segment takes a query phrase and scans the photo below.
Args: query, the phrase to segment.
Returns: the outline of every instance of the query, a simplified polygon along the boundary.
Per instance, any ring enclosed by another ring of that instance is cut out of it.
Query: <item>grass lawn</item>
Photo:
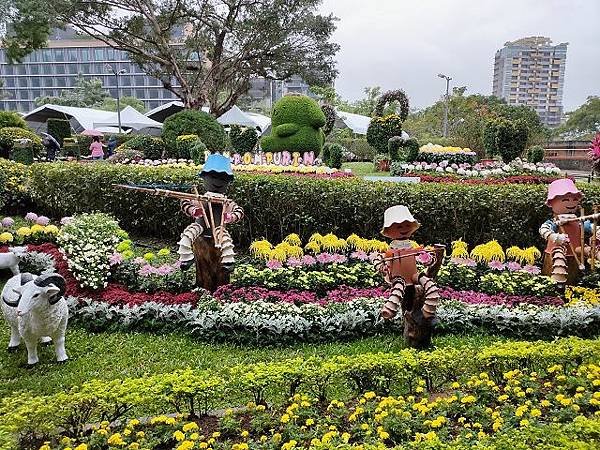
[[[24,347],[14,354],[7,354],[6,349],[9,335],[7,327],[3,325],[0,329],[0,398],[22,390],[29,390],[39,394],[53,393],[95,378],[106,380],[129,377],[137,377],[145,374],[164,373],[188,367],[202,369],[219,368],[239,364],[272,361],[297,357],[347,355],[371,352],[393,352],[404,348],[402,336],[390,335],[367,338],[353,341],[321,344],[301,344],[284,347],[251,347],[222,344],[201,343],[188,336],[173,334],[161,335],[141,333],[106,333],[94,334],[77,327],[68,328],[66,346],[70,359],[66,364],[56,364],[52,347],[41,348],[39,365],[32,369],[25,368],[26,352]],[[435,338],[435,345],[439,347],[460,345],[483,346],[496,341],[497,337],[486,335],[471,335],[464,337],[447,335]]]
[[[391,172],[376,172],[374,166],[373,162],[347,162],[342,164],[342,169],[351,169],[355,176],[389,176]]]

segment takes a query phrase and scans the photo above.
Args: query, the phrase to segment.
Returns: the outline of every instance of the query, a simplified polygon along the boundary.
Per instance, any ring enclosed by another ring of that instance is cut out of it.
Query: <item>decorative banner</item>
[[[268,152],[258,152],[254,154],[247,152],[242,155],[235,153],[229,156],[233,165],[248,165],[252,164],[257,165],[262,165],[269,164],[285,166],[298,166],[300,165],[311,166],[315,164],[315,157],[314,152],[306,152],[301,155],[299,152],[292,152],[285,151],[276,153]]]

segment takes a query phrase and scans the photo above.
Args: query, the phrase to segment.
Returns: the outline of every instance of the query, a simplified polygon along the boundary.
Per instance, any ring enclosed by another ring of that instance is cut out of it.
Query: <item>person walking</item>
[[[57,153],[60,153],[61,148],[58,142],[54,137],[49,134],[45,134],[44,138],[42,142],[46,150],[46,156],[48,161],[55,161]]]
[[[102,143],[100,141],[100,137],[98,136],[94,136],[91,144],[89,148],[91,153],[91,156],[93,160],[103,160],[104,158],[104,152]]]
[[[113,155],[115,150],[117,146],[117,140],[115,136],[111,135],[107,143],[107,155],[109,158]]]

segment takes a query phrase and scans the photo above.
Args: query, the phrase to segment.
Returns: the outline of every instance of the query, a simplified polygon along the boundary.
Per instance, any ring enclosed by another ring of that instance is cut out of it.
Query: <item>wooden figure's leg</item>
[[[222,256],[221,250],[214,247],[212,239],[198,238],[193,242],[193,250],[196,267],[196,283],[198,287],[202,287],[210,292],[214,292],[219,286],[229,283],[229,274],[224,268],[221,260]]]
[[[552,268],[551,279],[556,283],[564,286],[567,280],[568,276],[568,265],[567,258],[564,246],[558,246],[553,249],[552,254]]]
[[[384,305],[380,314],[385,319],[389,319],[393,318],[401,307],[402,301],[405,293],[406,283],[402,277],[398,277],[392,280],[392,284],[391,293],[388,299]]]

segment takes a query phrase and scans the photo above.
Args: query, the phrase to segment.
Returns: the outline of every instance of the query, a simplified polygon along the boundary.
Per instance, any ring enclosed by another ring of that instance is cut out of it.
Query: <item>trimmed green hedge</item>
[[[247,245],[254,239],[265,237],[275,243],[294,231],[305,238],[316,232],[333,232],[345,237],[352,233],[367,237],[379,236],[384,209],[395,204],[406,204],[422,224],[415,237],[419,242],[446,243],[461,238],[470,244],[477,244],[495,238],[503,245],[543,245],[537,229],[551,215],[544,204],[547,188],[543,185],[475,185],[426,183],[420,184],[376,183],[353,179],[332,180],[276,175],[237,175],[228,195],[244,208],[247,217],[240,224],[230,227],[237,245]],[[178,200],[154,197],[139,193],[111,188],[112,183],[197,183],[197,171],[190,168],[148,167],[67,163],[31,165],[30,191],[34,201],[41,211],[58,217],[82,212],[101,211],[115,215],[128,230],[164,237],[176,237],[189,222],[179,211]],[[600,186],[584,184],[580,186],[585,195],[585,204],[600,203]]]
[[[226,134],[221,124],[219,124],[215,118],[206,112],[195,110],[183,110],[167,118],[164,123],[161,136],[166,146],[170,149],[176,149],[176,138],[181,135],[185,135],[196,134],[205,145],[211,152],[221,151],[225,148]]]
[[[63,119],[57,119],[51,118],[47,120],[47,132],[56,139],[62,148],[64,141],[65,138],[71,138],[71,130],[70,121]]]

